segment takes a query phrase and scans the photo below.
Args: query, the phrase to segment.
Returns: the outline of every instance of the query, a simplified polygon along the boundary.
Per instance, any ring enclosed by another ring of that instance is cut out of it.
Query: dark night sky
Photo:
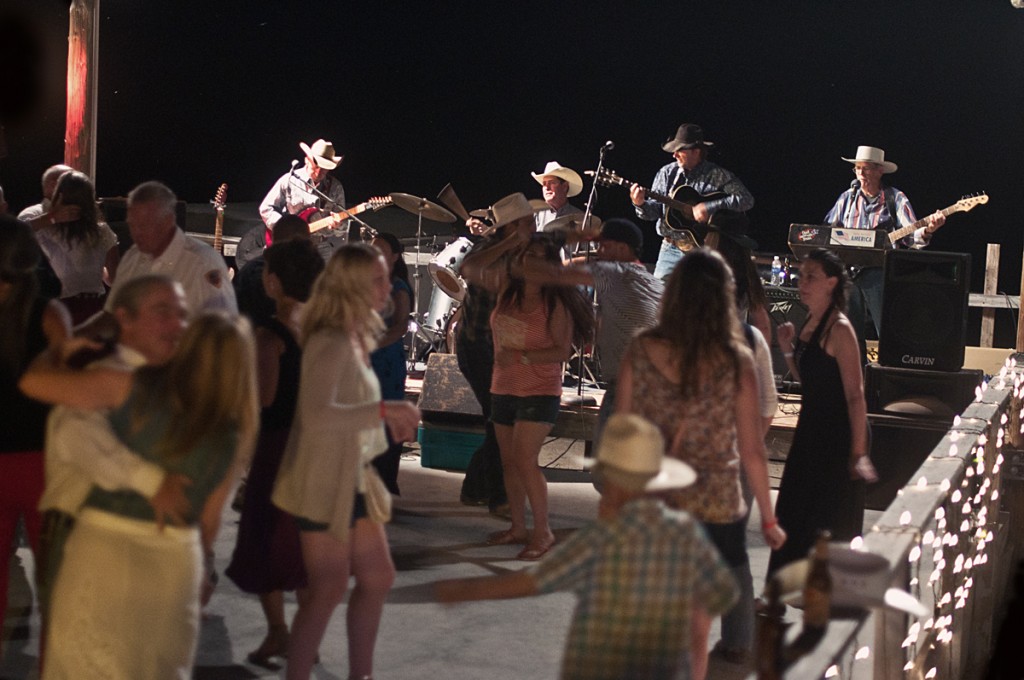
[[[844,161],[860,143],[883,147],[901,169],[890,180],[909,195],[919,215],[950,205],[965,193],[986,190],[992,201],[968,214],[955,215],[934,240],[935,249],[971,252],[974,259],[974,291],[979,291],[986,242],[1002,242],[1001,290],[1018,292],[1024,206],[1024,13],[1005,0],[839,2],[828,0],[761,3],[732,1],[505,3],[487,2],[223,2],[102,0],[97,182],[100,195],[122,195],[145,178],[161,178],[192,203],[207,201],[221,182],[230,183],[229,202],[257,201],[299,153],[297,143],[323,137],[334,141],[347,158],[338,173],[352,203],[396,190],[432,198],[450,180],[469,208],[482,206],[511,191],[539,192],[529,173],[553,158],[580,170],[594,167],[601,143],[615,140],[606,164],[645,185],[669,158],[659,147],[681,122],[699,122],[717,146],[711,159],[736,172],[754,194],[753,234],[764,250],[784,251],[786,227],[790,222],[818,222],[853,176]],[[0,161],[0,180],[14,209],[37,200],[39,173],[62,156],[67,1],[7,0],[27,8],[45,50],[45,94],[27,121],[7,124],[8,156]],[[604,217],[630,213],[622,189],[603,189],[596,213]]]

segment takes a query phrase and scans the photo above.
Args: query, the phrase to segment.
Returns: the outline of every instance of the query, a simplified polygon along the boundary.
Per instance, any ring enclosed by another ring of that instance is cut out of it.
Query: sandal
[[[286,658],[289,639],[288,627],[284,625],[272,625],[259,648],[247,656],[247,662],[271,670],[280,670],[281,666],[271,661],[272,657]]]
[[[536,561],[541,559],[551,548],[553,544],[543,547],[534,546],[532,547],[528,546],[521,551],[517,556],[517,559],[525,561]]]
[[[488,536],[487,545],[525,545],[527,542],[527,536],[518,536],[510,529],[493,533]]]

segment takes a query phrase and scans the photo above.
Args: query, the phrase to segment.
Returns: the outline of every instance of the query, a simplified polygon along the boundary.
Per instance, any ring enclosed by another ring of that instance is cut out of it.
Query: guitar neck
[[[333,227],[338,219],[342,219],[360,214],[369,208],[369,203],[363,203],[356,206],[343,210],[339,211],[328,216],[309,223],[309,228],[311,233],[328,228]]]
[[[900,240],[912,234],[919,228],[926,226],[929,219],[928,217],[918,220],[911,224],[893,231],[888,234],[891,243],[895,244]],[[940,211],[943,216],[946,217],[963,209],[958,204],[954,204]]]
[[[223,208],[218,208],[216,211],[215,225],[213,247],[219,253],[223,254],[223,234],[224,212]]]

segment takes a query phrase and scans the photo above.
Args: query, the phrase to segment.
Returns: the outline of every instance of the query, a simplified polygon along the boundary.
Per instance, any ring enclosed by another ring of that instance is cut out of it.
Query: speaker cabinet
[[[868,413],[909,417],[938,419],[950,424],[953,417],[961,413],[975,398],[975,390],[985,376],[981,369],[965,369],[949,372],[894,368],[872,363],[865,367],[865,395]]]
[[[884,294],[879,347],[879,363],[885,366],[937,371],[958,371],[964,363],[970,272],[970,258],[969,254],[900,249],[886,251],[884,265]]]
[[[949,427],[949,422],[932,419],[906,418],[873,414],[869,414],[868,418],[871,429],[871,458],[878,474],[878,482],[865,485],[865,507],[874,510],[885,510],[896,496],[897,492],[909,482],[914,473],[943,438]]]
[[[453,354],[434,352],[428,358],[418,405],[424,414],[424,419],[443,420],[458,422],[481,421],[483,416],[481,408],[468,382],[459,369],[457,356]]]
[[[772,365],[777,390],[792,393],[799,393],[800,387],[789,372],[788,365],[779,346],[776,334],[777,327],[787,322],[793,323],[799,333],[807,315],[807,309],[800,300],[796,289],[776,286],[765,286],[765,292],[767,299],[767,308],[771,322],[772,338],[766,338],[770,344]]]

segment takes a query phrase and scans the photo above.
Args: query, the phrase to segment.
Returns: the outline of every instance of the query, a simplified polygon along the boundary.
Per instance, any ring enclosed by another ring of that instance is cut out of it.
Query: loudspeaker
[[[483,413],[469,384],[459,369],[457,356],[453,354],[434,352],[428,358],[418,405],[427,420],[430,415],[439,416],[446,420],[459,421],[482,420]]]
[[[868,413],[938,419],[949,425],[954,416],[959,414],[975,399],[975,391],[985,375],[981,369],[963,369],[952,372],[945,372],[895,368],[872,363],[865,367],[865,395]]]
[[[884,511],[896,496],[898,490],[905,486],[936,445],[941,441],[948,429],[949,423],[945,421],[869,414],[868,419],[871,429],[871,439],[870,456],[878,474],[878,482],[865,485],[865,508]]]
[[[920,250],[900,249],[886,251],[884,263],[884,294],[879,345],[879,363],[885,366],[941,371],[958,371],[964,362],[969,288],[970,255],[963,253],[929,252]]]
[[[767,299],[767,309],[771,323],[772,338],[767,338],[770,346],[773,372],[777,390],[793,393],[799,393],[800,387],[789,372],[787,363],[776,338],[776,330],[779,325],[788,322],[793,323],[798,333],[807,316],[807,308],[800,300],[796,289],[774,286],[765,286],[765,292]]]

